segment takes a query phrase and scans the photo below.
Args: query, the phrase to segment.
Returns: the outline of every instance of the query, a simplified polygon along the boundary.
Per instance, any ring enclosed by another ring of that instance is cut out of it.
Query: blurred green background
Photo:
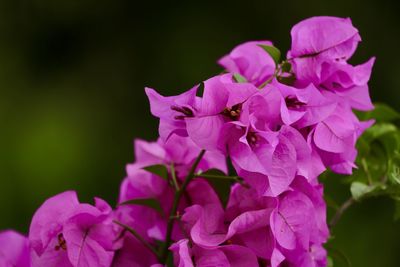
[[[99,196],[114,204],[116,200],[120,182],[124,176],[126,163],[133,161],[133,138],[156,139],[158,122],[149,113],[149,106],[143,90],[144,86],[154,87],[166,95],[178,93],[220,71],[215,61],[236,45],[247,40],[270,39],[284,52],[290,47],[290,27],[302,19],[317,15],[331,15],[351,18],[363,37],[363,41],[353,59],[352,63],[362,63],[372,56],[378,57],[370,84],[373,101],[386,102],[400,111],[400,19],[396,1],[341,0],[337,1],[213,1],[209,3],[205,1],[144,1],[122,0],[118,1],[84,0],[2,0],[0,4],[0,156],[0,229],[11,228],[27,232],[31,216],[39,205],[48,197],[68,189],[76,189],[82,201],[91,201],[93,196]],[[354,266],[400,266],[400,223],[392,220],[393,204],[385,199],[374,199],[350,208],[333,232],[335,238],[332,245],[341,250],[350,258]],[[337,181],[328,181],[326,190],[338,201],[348,196],[348,189]]]

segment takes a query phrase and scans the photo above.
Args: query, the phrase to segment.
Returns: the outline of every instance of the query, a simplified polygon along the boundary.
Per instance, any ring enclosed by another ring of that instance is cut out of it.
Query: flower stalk
[[[173,203],[168,221],[167,227],[166,238],[160,254],[160,259],[161,263],[165,264],[167,260],[168,256],[168,249],[171,244],[172,238],[172,233],[175,220],[177,218],[177,214],[180,201],[187,187],[192,179],[196,177],[195,172],[196,169],[199,164],[205,153],[205,150],[201,150],[201,151],[194,162],[188,174],[179,189],[177,186],[175,191]],[[176,174],[173,172],[172,177],[175,177],[176,182]],[[173,166],[170,170],[174,170]]]

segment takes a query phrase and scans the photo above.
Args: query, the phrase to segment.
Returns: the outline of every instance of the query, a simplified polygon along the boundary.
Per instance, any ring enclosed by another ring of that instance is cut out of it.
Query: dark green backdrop
[[[118,193],[119,184],[124,175],[124,164],[133,160],[132,138],[156,139],[158,121],[150,116],[148,103],[143,90],[144,85],[154,87],[164,94],[175,94],[220,71],[215,61],[239,42],[257,39],[270,39],[285,52],[290,44],[290,29],[293,24],[304,18],[316,15],[350,16],[364,40],[352,61],[356,63],[364,62],[371,56],[377,56],[377,61],[370,84],[373,100],[386,102],[400,110],[400,19],[396,1],[341,0],[337,1],[211,1],[184,1],[180,3],[147,1],[55,0],[2,0],[0,6],[0,228],[14,228],[26,232],[33,212],[47,197],[68,189],[77,189],[82,201],[91,201],[93,196],[99,196],[114,204]],[[385,199],[375,199],[353,207],[343,218],[333,233],[335,238],[332,244],[346,253],[355,267],[400,266],[400,224],[392,221],[393,204]],[[342,199],[348,194],[347,189],[337,180],[328,182],[327,192],[337,199]]]

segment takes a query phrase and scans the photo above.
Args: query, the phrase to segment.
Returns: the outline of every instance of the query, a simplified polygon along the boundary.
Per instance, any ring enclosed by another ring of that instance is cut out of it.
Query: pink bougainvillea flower
[[[155,267],[158,262],[157,258],[153,253],[134,237],[128,234],[124,238],[122,248],[117,251],[113,260],[112,267],[138,267],[151,266]]]
[[[95,200],[95,206],[79,203],[76,193],[72,191],[68,191],[47,199],[34,215],[30,226],[29,237],[32,259],[32,266],[44,266],[55,267],[63,266],[84,267],[94,266],[107,267],[111,265],[114,253],[114,246],[113,242],[116,238],[114,227],[112,220],[112,211],[109,205],[102,200],[97,198]]]
[[[190,90],[191,94],[184,94],[174,97],[163,97],[159,95],[152,89],[146,89],[150,102],[152,114],[160,118],[160,136],[165,140],[173,133],[183,136],[189,135],[193,142],[201,148],[213,151],[219,150],[224,152],[224,141],[221,135],[221,129],[226,122],[238,120],[241,112],[241,105],[252,95],[258,92],[257,88],[253,85],[249,83],[238,83],[234,81],[231,74],[225,74],[210,78],[204,82],[204,92],[202,98],[195,98],[195,93],[194,89]]]
[[[187,137],[183,137],[173,134],[165,142],[160,139],[156,142],[148,142],[141,140],[135,140],[135,162],[127,165],[127,176],[121,184],[119,203],[123,203],[130,200],[140,200],[151,199],[159,204],[161,210],[157,210],[149,206],[128,204],[119,206],[116,211],[116,216],[118,220],[134,229],[145,239],[152,244],[157,240],[164,240],[168,221],[168,217],[173,203],[174,189],[165,178],[158,176],[143,169],[143,167],[158,164],[163,164],[168,168],[174,163],[178,183],[182,181],[188,173],[190,168],[200,152],[200,148],[194,144],[192,140]],[[182,212],[187,205],[198,204],[204,205],[209,202],[216,202],[220,200],[208,182],[202,179],[195,178],[188,186],[185,195],[178,208],[178,212]],[[225,158],[220,152],[207,152],[199,163],[196,172],[205,171],[209,169],[218,169],[224,172],[228,171],[227,170]],[[183,237],[183,235],[178,224],[175,224],[172,235],[172,240],[177,240]]]
[[[372,58],[362,65],[354,66],[347,64],[338,62],[330,63],[323,63],[321,67],[321,76],[320,87],[334,92],[340,97],[338,101],[347,101],[351,108],[364,111],[373,110],[373,105],[370,98],[368,84],[375,58]]]
[[[348,61],[355,51],[361,39],[350,19],[331,17],[313,17],[300,22],[291,30],[292,44],[286,61],[278,65],[262,45],[272,46],[271,41],[252,41],[239,45],[218,61],[229,73],[215,76],[177,96],[162,96],[152,89],[146,88],[152,114],[160,119],[159,130],[160,137],[155,143],[135,139],[135,162],[127,165],[127,174],[121,185],[117,208],[114,212],[105,201],[95,197],[95,205],[80,203],[75,192],[67,191],[46,200],[33,216],[28,239],[13,231],[0,232],[0,266],[9,267],[138,267],[143,266],[162,267],[159,253],[154,251],[164,242],[170,245],[175,265],[179,267],[209,266],[232,267],[323,267],[327,265],[327,253],[323,246],[330,235],[326,220],[326,204],[323,198],[323,187],[317,178],[327,167],[336,173],[351,174],[357,153],[356,142],[364,130],[372,125],[373,121],[359,121],[352,109],[364,111],[373,109],[368,86],[375,57],[358,66],[349,65]],[[231,186],[226,206],[223,196],[217,194],[210,182],[204,178],[236,180]],[[227,158],[231,161],[237,176],[223,176],[204,172],[214,168],[228,175]],[[286,75],[295,78],[293,83],[281,78]]]
[[[298,192],[289,192],[284,195],[280,201],[277,209],[272,213],[270,222],[272,231],[279,245],[288,250],[293,250],[298,247],[303,249],[307,249],[309,245],[311,233],[313,229],[313,217],[314,209],[312,203],[305,195]]]
[[[173,163],[178,174],[178,178],[183,178],[186,176],[195,160],[199,154],[201,150],[191,139],[192,138],[183,137],[173,134],[165,141],[158,139],[157,142],[148,142],[140,139],[135,140],[135,163],[128,164],[126,169],[129,177],[130,173],[147,166],[158,164],[164,164],[169,167]],[[198,170],[204,171],[210,169],[218,169],[224,172],[227,171],[225,156],[219,152],[207,151],[199,163]]]
[[[323,121],[317,124],[310,132],[308,140],[317,152],[325,166],[330,167],[335,172],[343,174],[352,174],[352,169],[356,167],[354,163],[357,153],[355,146],[356,141],[363,131],[372,125],[375,121],[360,122],[350,109],[345,103],[337,106],[334,113]]]
[[[316,245],[312,244],[307,250],[299,249],[291,251],[283,249],[281,249],[285,255],[285,260],[278,266],[301,267],[323,267],[327,266],[327,253],[325,249],[324,249],[322,245]]]
[[[253,188],[249,189],[237,184],[232,187],[228,203],[225,211],[219,202],[209,203],[205,205],[194,205],[187,208],[182,218],[186,231],[190,238],[191,247],[201,248],[202,250],[213,251],[222,247],[226,244],[242,246],[247,248],[262,261],[276,267],[283,262],[295,267],[297,262],[305,261],[309,262],[314,261],[314,249],[321,248],[321,244],[325,243],[329,234],[325,219],[326,209],[322,195],[322,187],[318,184],[312,185],[303,177],[297,176],[287,191],[277,197],[268,197],[258,196]],[[171,248],[177,257],[178,253],[181,266],[191,266],[195,250],[188,249],[187,242],[180,240]],[[315,250],[320,256],[325,251]]]
[[[0,266],[5,267],[31,267],[30,260],[30,255],[28,243],[28,239],[24,236],[12,230],[9,230],[0,232]]]
[[[118,219],[134,229],[145,239],[151,244],[155,245],[155,240],[161,241],[165,240],[166,228],[168,220],[168,214],[161,215],[149,207],[137,205],[126,205],[119,207],[116,211]],[[123,246],[117,253],[116,259],[113,267],[136,266],[149,266],[156,263],[156,257],[146,248],[128,233],[125,233]],[[209,183],[202,179],[195,179],[188,185],[184,200],[180,204],[178,211],[182,213],[189,204],[200,205],[207,205],[219,202],[219,198],[212,188]],[[172,240],[176,241],[186,237],[180,224],[176,223],[173,229]],[[171,206],[172,202],[172,198],[167,205]],[[161,201],[159,196],[158,201]]]
[[[309,83],[319,84],[320,79],[321,67],[324,62],[344,62],[352,56],[357,47],[357,45],[361,40],[357,30],[352,24],[349,18],[344,19],[335,17],[314,17],[301,21],[291,29],[292,43],[291,49],[288,53],[288,58],[292,64],[296,77],[298,83],[307,85]]]
[[[251,250],[243,246],[235,245],[226,245],[208,249],[203,248],[195,245],[190,248],[188,239],[182,239],[170,247],[174,255],[175,266],[180,267],[191,267],[195,266],[202,267],[214,266],[227,267],[240,267],[242,266],[255,267],[259,266],[257,258]]]
[[[270,131],[258,131],[251,128],[230,128],[231,138],[228,147],[233,164],[238,174],[242,177],[262,195],[269,196],[277,196],[287,189],[297,173],[313,180],[320,173],[320,169],[316,169],[316,166],[312,160],[311,150],[303,136],[295,129],[289,126],[283,125],[280,130],[276,132]],[[233,134],[236,130],[236,135]]]
[[[222,129],[227,122],[239,120],[243,103],[252,95],[258,92],[258,89],[253,85],[249,83],[238,83],[234,82],[231,73],[211,78],[204,82],[204,92],[199,104],[196,116],[186,119],[187,130],[191,139],[200,147],[212,151],[217,150],[225,152],[225,137],[222,133]]]
[[[238,174],[246,180],[246,182],[255,187],[260,194],[264,195],[275,196],[286,190],[291,182],[294,178],[296,171],[296,151],[294,146],[284,137],[278,137],[276,133],[268,132],[260,132],[248,131],[240,140],[232,142],[229,147],[232,161]]]
[[[237,73],[241,75],[246,78],[249,82],[255,84],[253,85],[259,86],[267,80],[273,75],[275,71],[276,65],[274,61],[271,57],[260,45],[273,46],[272,42],[268,41],[251,41],[239,45],[232,50],[229,54],[221,58],[218,62],[221,65],[228,71],[232,73]]]
[[[285,101],[281,101],[280,112],[283,124],[290,125],[294,124],[295,127],[300,129],[317,123],[323,120],[327,117],[332,114],[336,106],[336,101],[324,96],[313,84],[309,84],[307,87],[299,89],[291,86],[285,85],[274,80],[270,86],[267,86],[267,91],[271,86],[277,88],[281,93]]]
[[[177,96],[173,96],[165,97],[158,94],[154,89],[148,88],[145,89],[147,95],[149,99],[151,112],[153,116],[160,118],[159,131],[160,136],[164,141],[168,139],[174,133],[180,136],[187,136],[186,128],[185,123],[185,118],[194,116],[194,108],[196,105],[196,94],[198,87],[197,85],[191,89]]]
[[[168,184],[166,180],[143,169],[143,167],[159,164],[163,164],[168,167],[174,164],[176,175],[178,180],[184,179],[201,150],[189,137],[181,137],[174,134],[165,142],[160,139],[156,142],[148,142],[141,140],[135,140],[135,162],[127,165],[127,176],[121,184],[119,202],[121,203],[129,200],[138,199],[145,199],[152,198],[158,200],[165,214],[168,214],[172,204],[174,191]],[[165,229],[167,218],[162,218],[161,214],[146,206],[135,206],[122,206],[118,208],[118,213],[122,220],[136,229],[145,236],[150,236],[161,240]],[[199,163],[196,172],[203,171],[210,169],[218,169],[223,172],[227,172],[225,158],[220,152],[207,152]],[[140,220],[134,219],[141,214],[146,214],[148,220]]]
[[[326,220],[326,205],[325,201],[323,197],[323,188],[322,184],[317,183],[313,184],[309,183],[304,177],[297,176],[291,185],[291,189],[300,192],[305,195],[309,198],[312,203],[314,208],[315,221],[315,225],[313,225],[313,230],[311,233],[310,241],[316,244],[321,244],[326,242],[329,235],[329,231]]]

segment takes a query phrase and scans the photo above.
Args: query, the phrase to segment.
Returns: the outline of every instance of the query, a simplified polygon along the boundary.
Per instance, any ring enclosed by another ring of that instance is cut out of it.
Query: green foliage
[[[353,174],[344,178],[344,181],[350,184],[350,191],[352,198],[356,201],[361,201],[369,197],[384,196],[392,198],[395,203],[395,209],[394,220],[400,220],[400,129],[395,125],[395,120],[400,119],[400,114],[391,108],[383,104],[376,104],[374,111],[363,113],[357,113],[358,117],[362,120],[375,119],[375,124],[366,130],[359,139],[357,144],[358,154],[356,162],[358,168],[354,170]],[[330,256],[328,259],[328,266],[334,266],[333,264],[342,266],[351,266],[351,263],[343,253],[331,247],[327,247]],[[324,195],[327,205],[337,211],[339,210],[338,206],[330,196]],[[321,176],[322,179],[329,178],[325,176],[337,176],[329,172]],[[332,179],[338,177],[328,177]]]
[[[237,83],[244,83],[248,82],[247,79],[238,73],[234,73],[236,74],[233,74],[233,77]]]
[[[281,70],[283,73],[287,73],[291,72],[292,68],[291,62],[290,64],[289,62],[285,60],[285,62],[284,60],[281,64]]]
[[[369,185],[361,182],[355,181],[351,184],[350,189],[351,193],[354,199],[358,201],[365,197],[372,196],[378,194],[379,194],[380,190],[384,190],[385,186],[381,184],[373,184]]]
[[[262,48],[268,53],[275,62],[277,66],[279,64],[281,57],[281,53],[279,49],[273,46],[263,45],[258,45]]]
[[[374,104],[375,108],[373,111],[363,113],[359,112],[357,113],[358,117],[362,120],[374,119],[378,122],[389,122],[394,121],[398,119],[400,119],[400,113],[399,113],[387,105],[382,103],[376,103]]]
[[[239,182],[243,181],[239,177],[235,176],[227,176],[225,173],[220,170],[216,169],[210,169],[206,171],[195,175],[198,177],[206,178],[210,183],[216,191],[220,199],[224,206],[227,204],[229,196],[230,190],[230,188],[233,182]]]
[[[293,83],[294,83],[296,79],[294,75],[291,75],[287,76],[278,76],[277,79],[280,83],[288,85],[293,85]]]
[[[163,211],[161,206],[158,200],[153,198],[144,198],[140,199],[140,198],[138,199],[133,199],[125,201],[119,204],[120,206],[123,205],[139,205],[149,207],[157,211],[161,214],[163,214]]]
[[[155,164],[157,165],[152,165],[144,167],[143,169],[160,177],[166,180],[168,180],[168,170],[166,166],[161,164]]]
[[[397,208],[395,218],[400,218],[399,204],[400,196],[400,131],[394,121],[400,118],[400,114],[386,105],[382,104],[376,104],[374,110],[366,113],[359,113],[358,117],[363,120],[370,119],[375,119],[375,124],[366,130],[359,139],[357,144],[358,154],[356,162],[358,169],[354,170],[352,175],[345,178],[346,181],[350,183],[350,191],[352,196],[357,202],[369,197],[380,196],[385,196],[390,197],[396,201]]]
[[[332,258],[328,256],[327,261],[327,267],[333,267],[334,266],[333,261],[333,259]]]

